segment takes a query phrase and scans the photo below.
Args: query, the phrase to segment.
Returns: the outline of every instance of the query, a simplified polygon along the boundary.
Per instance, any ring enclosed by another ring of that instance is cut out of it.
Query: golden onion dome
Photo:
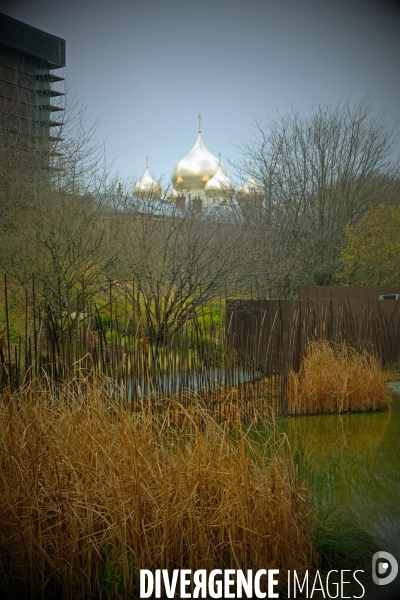
[[[179,192],[172,187],[167,194],[167,200],[172,202],[176,200],[176,198],[180,195]]]
[[[156,200],[162,198],[162,189],[158,182],[153,179],[149,172],[148,167],[148,156],[146,156],[146,170],[144,174],[140,180],[134,185],[132,193],[133,197],[145,200]]]
[[[206,184],[204,190],[207,198],[211,199],[232,200],[234,193],[234,188],[231,182],[223,172],[220,164],[216,173]]]
[[[203,190],[208,181],[217,173],[219,165],[219,161],[206,147],[202,139],[200,125],[199,123],[198,137],[195,144],[189,153],[177,163],[172,172],[171,176],[171,180],[174,187],[177,191]],[[222,172],[226,175],[226,169],[221,165]]]
[[[237,194],[240,198],[251,199],[256,200],[260,200],[264,198],[264,192],[263,188],[256,183],[251,173],[242,187],[238,189]]]

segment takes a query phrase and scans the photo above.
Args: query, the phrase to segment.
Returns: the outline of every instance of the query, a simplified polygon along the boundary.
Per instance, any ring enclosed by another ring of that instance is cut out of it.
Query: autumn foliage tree
[[[340,251],[340,268],[336,277],[338,283],[349,285],[394,285],[400,283],[400,207],[391,205],[380,205],[370,209],[364,217],[357,224],[347,226],[343,245]]]

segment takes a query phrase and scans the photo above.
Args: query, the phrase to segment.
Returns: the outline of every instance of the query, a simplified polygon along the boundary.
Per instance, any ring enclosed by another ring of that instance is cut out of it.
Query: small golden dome
[[[153,179],[148,170],[148,158],[146,155],[146,169],[145,173],[142,177],[134,186],[132,193],[133,197],[145,200],[156,200],[162,198],[162,189],[158,182]]]
[[[205,186],[204,190],[207,198],[212,199],[228,200],[232,200],[234,193],[234,187],[230,181],[223,172],[220,165],[215,175],[209,180]]]
[[[219,161],[206,147],[202,139],[200,125],[199,126],[198,137],[196,143],[188,154],[177,163],[171,174],[171,180],[175,189],[179,191],[196,191],[203,190],[208,181],[217,173],[219,165]],[[221,164],[221,169],[224,175],[226,175],[226,169]]]
[[[242,187],[238,189],[237,194],[239,198],[247,199],[260,200],[264,199],[264,192],[263,188],[256,183],[251,173]]]

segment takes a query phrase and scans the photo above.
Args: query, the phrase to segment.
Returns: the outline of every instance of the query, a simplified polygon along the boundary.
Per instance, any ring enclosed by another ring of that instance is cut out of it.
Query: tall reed
[[[65,383],[61,389],[25,387],[12,396],[4,389],[0,404],[1,473],[0,480],[0,575],[2,590],[15,598],[56,598],[135,597],[138,593],[138,572],[139,568],[154,569],[272,568],[305,570],[318,564],[311,531],[312,511],[305,485],[298,480],[285,439],[271,421],[268,443],[260,444],[245,435],[240,417],[233,405],[224,424],[219,424],[192,400],[190,410],[172,402],[161,417],[148,403],[141,412],[132,412],[114,400],[105,381],[78,380]]]
[[[373,354],[366,351],[359,351],[343,343],[333,344],[323,340],[310,342],[298,373],[290,371],[288,377],[287,395],[288,405],[288,413],[292,415],[301,414],[310,414],[322,412],[333,413],[341,413],[349,411],[372,410],[385,410],[391,407],[392,391],[387,387],[385,375],[378,361]]]

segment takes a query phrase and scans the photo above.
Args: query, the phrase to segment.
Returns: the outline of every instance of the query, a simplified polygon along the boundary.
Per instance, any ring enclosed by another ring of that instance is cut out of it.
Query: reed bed
[[[316,312],[308,299],[306,303],[294,300],[229,300],[221,295],[207,307],[196,301],[197,312],[181,310],[164,323],[155,324],[144,317],[139,297],[132,303],[128,302],[128,296],[120,293],[114,282],[109,282],[109,293],[97,300],[88,296],[84,281],[73,291],[67,292],[59,281],[57,299],[52,306],[39,297],[32,277],[32,290],[25,289],[23,307],[14,283],[9,291],[5,275],[0,297],[0,388],[17,390],[27,384],[45,386],[48,381],[60,383],[83,377],[108,377],[124,390],[125,401],[130,403],[134,410],[139,410],[143,400],[150,397],[152,401],[177,398],[188,409],[193,397],[200,396],[210,409],[218,405],[217,411],[221,413],[227,397],[236,397],[244,412],[251,416],[254,406],[265,414],[284,415],[294,411],[288,407],[287,388],[291,389],[296,411],[303,412],[308,405],[312,413],[321,409],[310,400],[309,393],[298,390],[299,378],[289,371],[298,371],[307,348],[313,339],[323,339],[332,344],[346,340],[347,345],[357,348],[362,346],[379,358],[383,368],[397,371],[399,364],[399,306],[390,314],[378,307],[364,312],[361,320],[353,316],[349,302],[336,316],[331,303],[324,311]],[[346,389],[339,390],[339,408],[344,411],[349,397]],[[188,395],[188,390],[198,395]]]
[[[294,415],[322,413],[341,413],[351,411],[386,410],[390,408],[392,400],[392,392],[387,386],[387,380],[378,360],[373,354],[364,350],[359,351],[344,343],[333,344],[324,340],[310,342],[305,353],[299,372],[290,371],[288,377],[287,398],[289,414]]]
[[[116,400],[103,379],[91,381],[83,378],[63,383],[61,387],[47,385],[43,388],[26,386],[13,393],[3,388],[0,405],[0,582],[2,594],[14,598],[137,598],[139,569],[275,568],[305,570],[318,564],[312,533],[314,519],[306,485],[298,479],[285,438],[271,419],[267,444],[251,440],[244,432],[240,413],[233,404],[223,424],[219,423],[193,399],[184,406],[171,401],[163,413],[154,410],[148,401],[138,413]]]

